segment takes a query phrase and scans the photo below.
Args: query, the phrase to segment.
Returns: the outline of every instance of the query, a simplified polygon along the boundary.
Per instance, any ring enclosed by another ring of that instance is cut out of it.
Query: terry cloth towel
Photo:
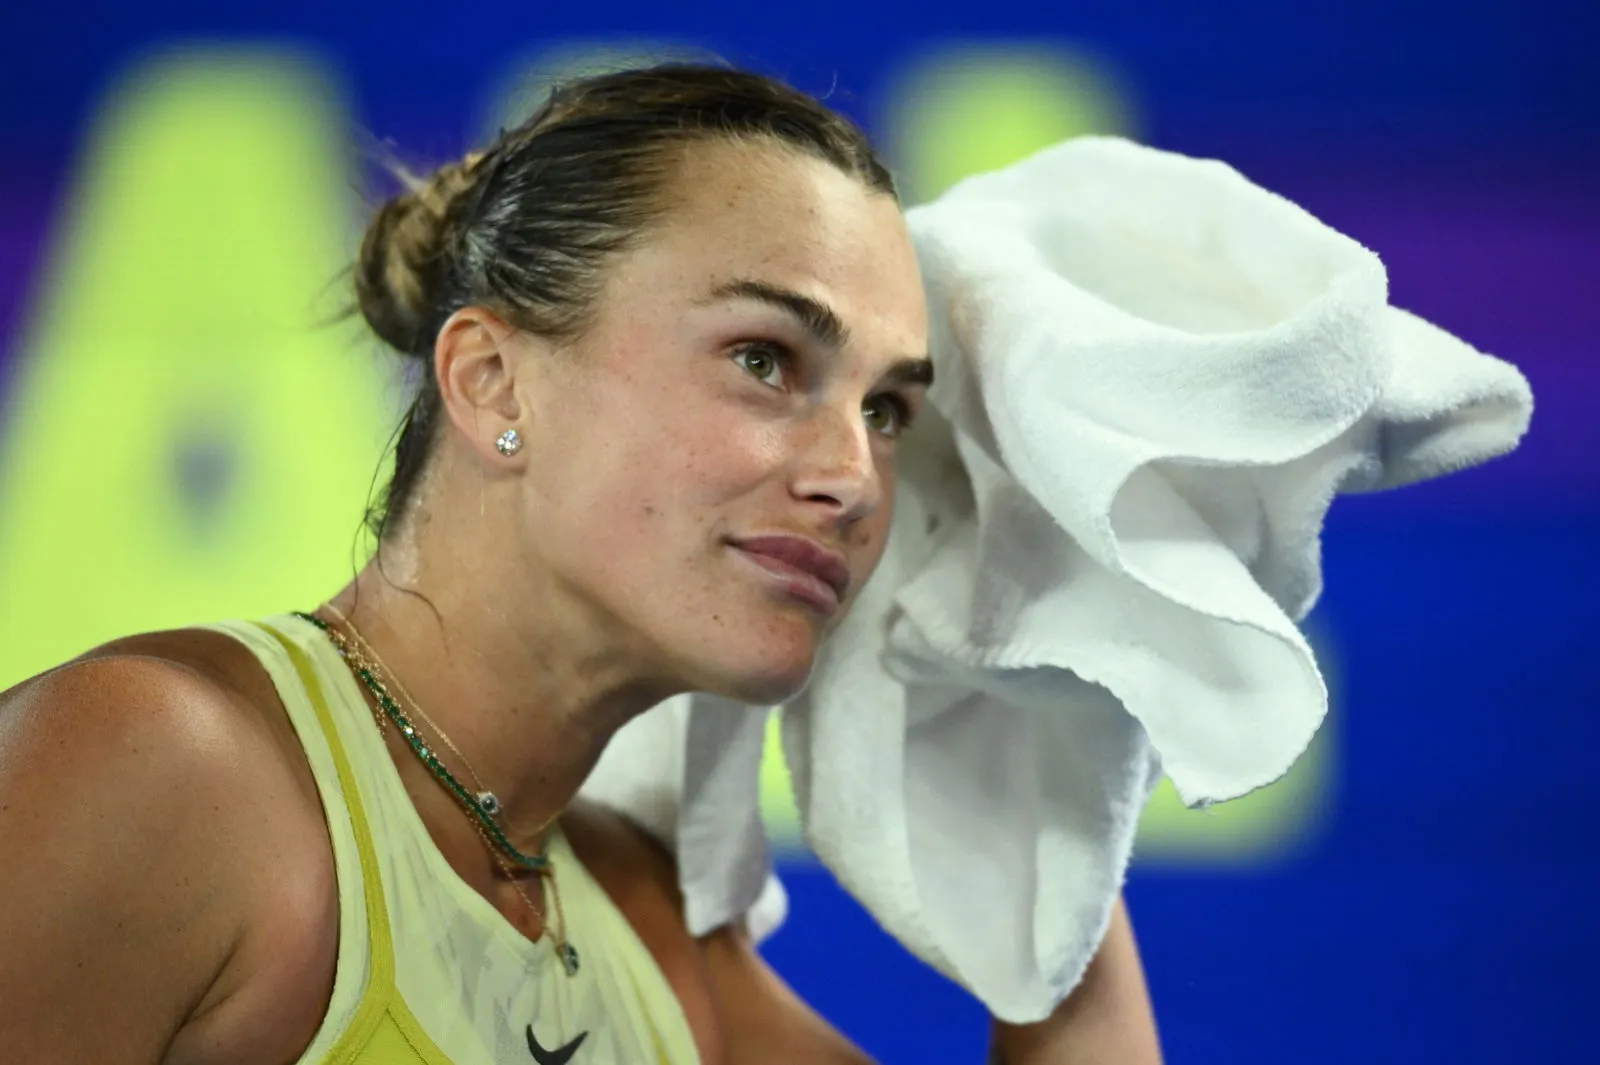
[[[1127,869],[1138,815],[1163,771],[1191,806],[1237,798],[1284,775],[1326,715],[1327,690],[1298,622],[1321,593],[1319,532],[1334,494],[1392,488],[1465,468],[1512,450],[1530,422],[1532,394],[1519,371],[1390,304],[1379,257],[1228,167],[1107,138],[1081,138],[964,183],[908,215],[929,299],[936,382],[920,423],[901,444],[898,506],[883,562],[820,655],[806,691],[782,709],[783,742],[809,846],[850,892],[914,954],[966,987],[999,1018],[1018,1023],[1042,1019],[1075,987],[1102,939]],[[698,934],[744,916],[759,936],[783,917],[756,802],[764,711],[696,693],[652,709],[617,736],[584,791],[629,813],[676,850],[690,928]]]

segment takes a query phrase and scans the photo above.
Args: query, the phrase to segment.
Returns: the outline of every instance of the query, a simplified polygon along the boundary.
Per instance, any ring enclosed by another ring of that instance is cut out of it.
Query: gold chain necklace
[[[376,698],[379,709],[375,714],[381,735],[386,729],[385,713],[394,721],[408,745],[467,810],[468,818],[512,888],[541,923],[540,939],[549,936],[567,975],[575,975],[579,968],[579,953],[566,937],[566,921],[554,870],[543,851],[532,860],[513,847],[493,818],[501,811],[499,803],[458,748],[424,710],[346,616],[330,603],[324,606],[349,632],[350,636],[310,614],[296,614],[322,630]],[[422,741],[384,682],[386,674],[417,715],[459,759],[480,791],[475,795],[467,792]],[[544,914],[524,890],[501,850],[510,850],[521,863],[549,882],[559,931],[553,931]],[[553,823],[559,814],[551,816],[540,828],[541,832]]]
[[[426,712],[397,675],[384,664],[381,658],[350,619],[332,603],[323,606],[345,629],[369,664],[387,676],[388,680],[418,718],[424,722],[456,757],[467,771],[476,789],[476,797],[481,807],[492,816],[498,817],[502,809],[498,796],[484,786],[481,778],[465,755]],[[531,835],[538,836],[556,819],[553,815]],[[385,720],[379,715],[380,732]]]

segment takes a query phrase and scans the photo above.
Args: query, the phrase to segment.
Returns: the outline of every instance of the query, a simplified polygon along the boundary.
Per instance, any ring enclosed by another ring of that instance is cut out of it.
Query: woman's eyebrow
[[[934,378],[934,369],[932,361],[926,357],[898,359],[885,373],[884,379],[891,384],[932,386]]]
[[[755,300],[785,311],[797,320],[818,344],[832,348],[844,347],[850,340],[850,330],[833,309],[818,300],[786,287],[753,279],[736,279],[719,285],[704,298],[695,302],[703,305],[737,299]]]
[[[736,279],[717,285],[707,296],[695,301],[700,306],[729,300],[746,299],[758,301],[785,311],[799,323],[819,346],[835,350],[848,344],[851,335],[848,327],[834,310],[826,304],[804,294],[780,285],[753,279]],[[905,358],[894,363],[883,376],[892,383],[930,385],[933,380],[933,364],[928,358]]]

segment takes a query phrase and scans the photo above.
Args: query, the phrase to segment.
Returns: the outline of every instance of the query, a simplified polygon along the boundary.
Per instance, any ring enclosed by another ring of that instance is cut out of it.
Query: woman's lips
[[[740,544],[732,544],[736,552],[754,566],[759,568],[765,576],[780,583],[793,595],[824,614],[833,614],[839,610],[842,601],[834,587],[814,573],[779,558],[753,550]]]

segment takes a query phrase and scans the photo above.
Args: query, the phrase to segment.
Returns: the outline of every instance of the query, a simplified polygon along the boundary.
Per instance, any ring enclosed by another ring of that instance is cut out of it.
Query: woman
[[[865,1057],[795,998],[732,925],[696,941],[685,928],[671,855],[619,816],[572,800],[610,738],[626,721],[678,692],[709,691],[765,707],[802,689],[819,648],[879,562],[894,503],[896,443],[914,421],[930,377],[918,268],[889,176],[855,128],[811,99],[756,75],[688,66],[617,73],[566,86],[526,124],[383,206],[366,235],[355,276],[360,309],[379,337],[424,371],[375,525],[381,548],[353,582],[312,613],[127,638],[17,686],[0,699],[0,1042],[9,1060],[32,1062],[850,1062]],[[995,1057],[1006,1062],[1155,1061],[1159,1056],[1132,934],[1120,913],[1088,977],[1050,1020],[1024,1028],[995,1023]]]

